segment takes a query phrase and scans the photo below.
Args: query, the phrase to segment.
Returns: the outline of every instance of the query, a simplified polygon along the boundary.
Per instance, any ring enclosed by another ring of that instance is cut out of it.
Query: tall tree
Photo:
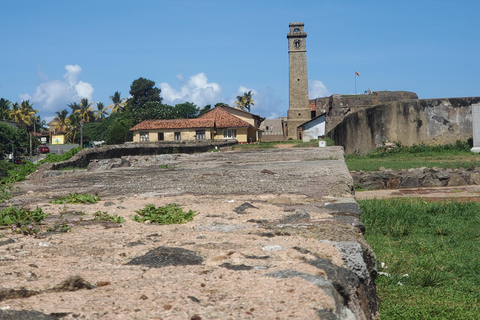
[[[1,98],[0,101],[0,119],[7,120],[9,117],[9,113],[11,105],[12,105],[10,101],[3,98]]]
[[[211,110],[211,105],[207,105],[203,107],[199,112],[198,116],[200,116],[207,112]]]
[[[176,104],[174,109],[175,113],[175,118],[193,118],[197,117],[199,112],[199,108],[196,107],[196,105],[190,102],[185,102],[180,104]]]
[[[154,87],[155,82],[144,78],[140,78],[132,82],[130,93],[131,98],[129,98],[127,103],[132,106],[134,110],[136,110],[144,108],[147,102],[162,102],[162,98],[160,96],[161,90]]]
[[[80,129],[81,123],[81,118],[79,114],[80,113],[73,113],[68,116],[67,121],[67,125],[68,125],[66,134],[65,135],[65,139],[69,142],[75,143]]]
[[[39,111],[33,109],[33,104],[30,104],[29,100],[25,100],[19,105],[16,103],[12,105],[12,109],[9,113],[10,117],[13,121],[17,122],[19,127],[23,129],[27,129],[29,125],[33,124],[34,115]]]
[[[3,155],[6,154],[12,153],[12,151],[18,152],[18,150],[25,150],[28,146],[29,137],[25,130],[21,129],[14,128],[11,126],[4,123],[0,123],[0,157],[3,158]]]
[[[75,113],[77,113],[82,121],[85,123],[89,122],[95,118],[92,105],[94,103],[89,102],[87,98],[82,98],[79,105],[79,109],[75,110]]]
[[[56,112],[56,117],[58,121],[54,129],[59,132],[66,132],[70,125],[68,118],[68,111],[65,109]]]
[[[73,114],[74,113],[78,113],[78,110],[80,110],[80,106],[77,102],[73,102],[69,104],[68,103],[68,107],[72,108],[71,109],[71,113]]]
[[[247,109],[248,112],[250,112],[251,106],[254,105],[255,105],[253,98],[253,94],[252,94],[251,90],[247,92],[244,92],[243,96],[237,96],[237,100],[235,103],[237,108],[243,110]]]
[[[122,111],[124,106],[125,106],[126,100],[126,98],[121,98],[120,96],[120,92],[116,91],[113,96],[110,96],[112,103],[111,105],[107,106],[107,109],[111,109],[111,113],[120,112]]]
[[[97,105],[97,110],[95,110],[95,118],[98,120],[103,121],[108,115],[108,113],[106,111],[107,108],[105,108],[103,103],[102,102],[98,102]]]

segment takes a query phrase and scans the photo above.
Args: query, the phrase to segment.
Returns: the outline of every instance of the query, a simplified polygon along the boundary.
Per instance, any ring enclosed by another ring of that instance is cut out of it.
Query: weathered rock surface
[[[480,185],[480,168],[474,167],[467,169],[447,169],[443,170],[436,168],[424,168],[418,168],[406,170],[394,170],[381,168],[381,171],[363,172],[365,171],[355,172],[351,172],[355,186],[366,190],[385,189],[399,189],[408,188],[453,186],[476,185]]]
[[[341,147],[326,148],[289,149],[231,152],[125,157],[112,163],[130,162],[131,166],[114,168],[107,164],[92,171],[72,170],[69,174],[47,177],[37,175],[17,185],[20,189],[11,203],[32,208],[37,206],[52,214],[47,220],[39,239],[2,231],[7,236],[0,248],[0,277],[5,290],[28,290],[42,294],[0,301],[0,308],[10,312],[33,310],[48,315],[64,315],[64,319],[307,319],[378,319],[378,304],[375,285],[376,271],[375,255],[364,239],[359,207],[352,195],[353,181],[344,162]],[[161,226],[132,221],[135,211],[153,203],[156,207],[176,202],[186,209],[197,212],[194,220],[186,224]],[[98,204],[68,205],[52,205],[50,199],[73,192],[97,194],[103,199]],[[96,211],[105,211],[126,218],[124,224],[102,223],[91,220]],[[58,219],[66,219],[75,225],[69,233],[45,232]],[[58,291],[49,289],[58,287],[66,289]]]

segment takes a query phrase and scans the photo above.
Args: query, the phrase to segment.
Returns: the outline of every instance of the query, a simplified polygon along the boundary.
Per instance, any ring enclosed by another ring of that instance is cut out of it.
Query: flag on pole
[[[360,76],[360,74],[356,71],[355,70],[355,75],[358,76]]]

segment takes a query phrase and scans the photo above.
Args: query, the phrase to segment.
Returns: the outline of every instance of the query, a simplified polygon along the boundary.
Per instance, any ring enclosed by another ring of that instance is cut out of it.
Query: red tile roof
[[[226,111],[220,107],[218,107],[202,115],[199,119],[215,119],[215,126],[218,128],[247,127],[253,127],[249,123],[237,117]]]
[[[164,129],[197,128],[203,128],[214,127],[214,121],[211,119],[174,119],[172,120],[146,120],[136,125],[129,130],[134,131],[141,130],[158,129]]]
[[[250,124],[220,108],[216,108],[195,119],[184,119],[162,120],[146,120],[136,125],[129,130],[131,131],[165,129],[201,128],[233,128],[252,127]]]

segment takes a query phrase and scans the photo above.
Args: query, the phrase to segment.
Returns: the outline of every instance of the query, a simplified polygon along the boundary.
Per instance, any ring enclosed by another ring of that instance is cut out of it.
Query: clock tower
[[[307,65],[306,56],[306,39],[307,35],[304,31],[304,22],[299,23],[290,23],[289,26],[290,31],[287,35],[288,43],[289,65],[289,105],[287,126],[288,130],[287,134],[288,138],[300,139],[302,138],[297,136],[297,127],[311,119],[311,111],[309,106],[308,87]]]

